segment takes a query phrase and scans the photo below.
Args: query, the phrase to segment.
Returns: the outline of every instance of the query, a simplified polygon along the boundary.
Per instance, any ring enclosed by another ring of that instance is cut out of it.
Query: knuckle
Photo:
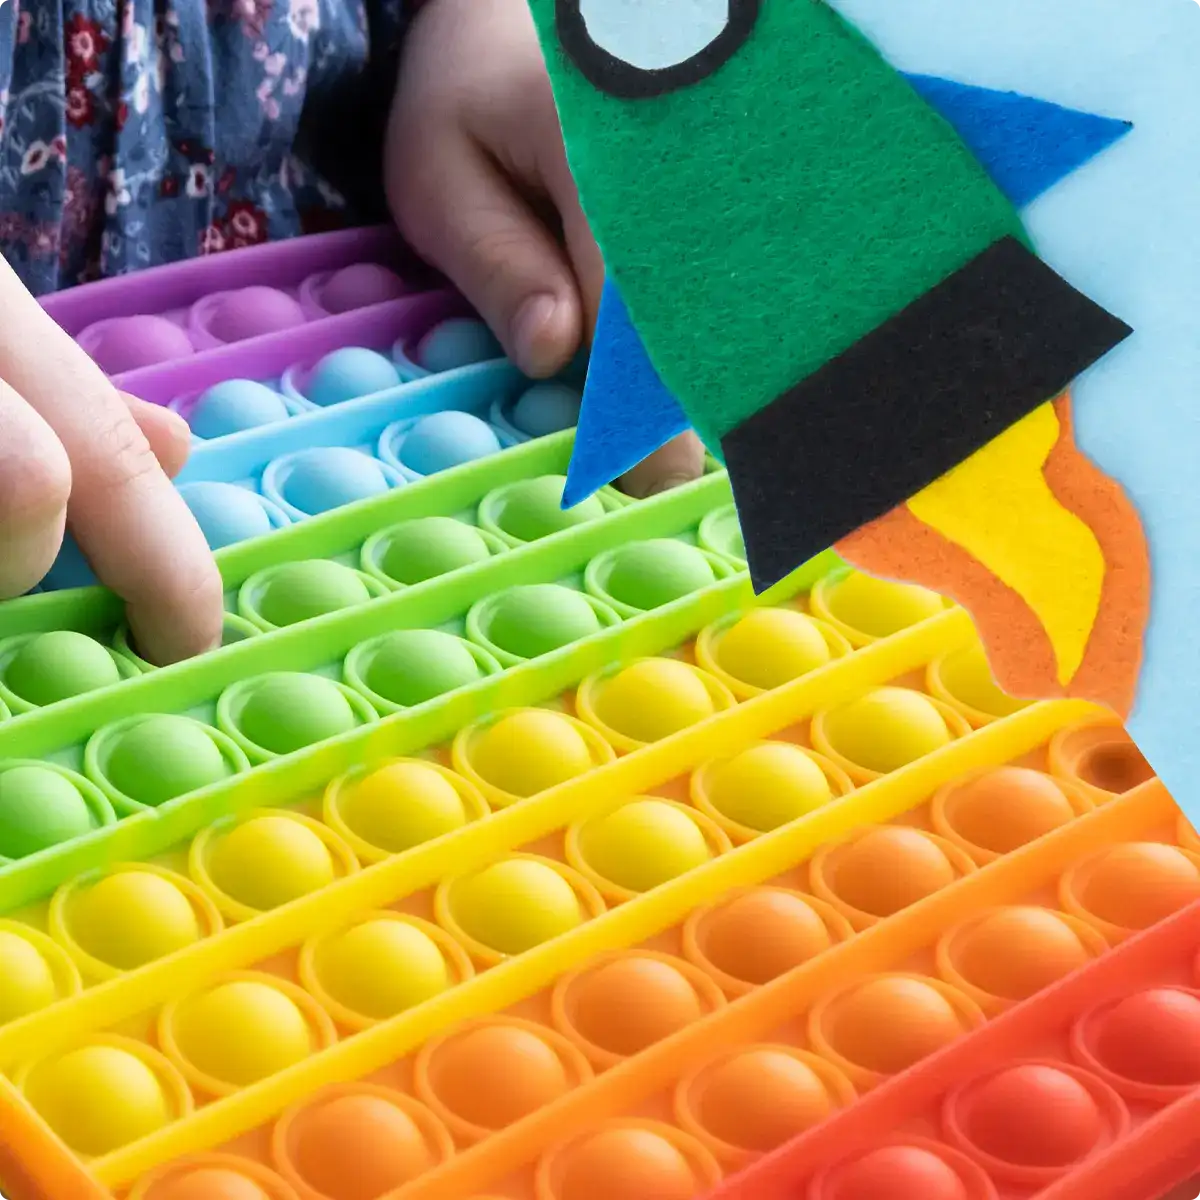
[[[77,470],[79,486],[86,487],[90,497],[103,497],[129,488],[158,472],[158,464],[148,440],[132,417],[122,416],[99,430],[93,452],[88,458],[86,469]]]

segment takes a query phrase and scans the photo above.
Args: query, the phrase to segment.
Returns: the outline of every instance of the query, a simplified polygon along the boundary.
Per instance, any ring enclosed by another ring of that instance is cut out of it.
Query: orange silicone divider
[[[851,1183],[883,1142],[925,1146],[925,1159],[913,1155],[907,1173],[897,1168],[889,1179],[889,1200],[939,1200],[968,1194],[946,1172],[942,1149],[948,1146],[983,1169],[999,1198],[1037,1196],[1039,1200],[1124,1200],[1157,1195],[1191,1173],[1200,1141],[1193,1126],[1181,1139],[1161,1127],[1183,1128],[1174,1113],[1185,1108],[1195,1122],[1200,1070],[1200,891],[1193,891],[1192,901],[1163,912],[1142,931],[999,1016],[976,1033],[877,1088],[854,1105],[728,1180],[711,1200],[823,1200],[841,1172]],[[1154,780],[1079,822],[1072,831],[1111,823],[1124,826],[1122,839],[1095,857],[1118,856],[1137,846],[1171,846],[1144,840],[1152,829],[1172,829],[1177,812],[1161,784]],[[1145,864],[1166,862],[1151,855],[1124,878],[1128,894],[1137,898],[1152,881]],[[1157,1179],[1155,1154],[1166,1164]],[[848,1181],[845,1196],[858,1198]]]
[[[87,1170],[62,1144],[49,1128],[23,1101],[16,1089],[7,1079],[0,1077],[0,1188],[6,1189],[3,1194],[22,1197],[69,1197],[73,1200],[109,1200],[109,1193],[93,1179]]]
[[[764,1054],[764,1048],[812,1054],[859,1094],[886,1094],[895,1081],[918,1076],[924,1056],[949,1044],[969,1045],[986,1030],[983,1008],[961,989],[937,977],[938,945],[966,923],[982,923],[998,912],[1023,918],[977,938],[977,960],[1016,995],[992,998],[990,1012],[1022,1011],[1021,990],[1053,987],[1057,976],[1081,964],[1068,955],[1038,971],[1022,971],[1019,954],[995,963],[997,948],[1015,933],[1023,947],[1070,944],[1076,919],[1058,913],[1056,881],[1078,862],[1175,827],[1176,808],[1155,783],[1092,811],[975,871],[968,872],[854,936],[834,943],[789,971],[597,1075],[595,1079],[463,1152],[445,1165],[389,1195],[389,1200],[473,1200],[478,1194],[525,1198],[544,1156],[608,1119],[676,1122],[683,1083],[727,1055],[740,1060],[737,1070],[719,1081],[721,1120],[755,1121],[755,1110],[804,1129],[806,1116],[832,1114],[801,1139],[824,1145],[823,1130],[851,1124],[864,1101],[839,1109],[838,1086],[822,1082],[805,1061]],[[833,1033],[842,1062],[823,1052],[806,1030],[828,1005],[850,996],[853,1008]],[[1074,942],[1083,963],[1106,950],[1104,940],[1092,930]],[[722,1137],[707,1139],[728,1170],[731,1156],[721,1153]],[[740,1200],[763,1200],[756,1187],[737,1194]],[[666,1151],[647,1145],[639,1152],[652,1159]],[[778,1200],[795,1200],[796,1191],[784,1189]],[[883,830],[916,829],[896,823]],[[695,1121],[682,1126],[695,1135]]]

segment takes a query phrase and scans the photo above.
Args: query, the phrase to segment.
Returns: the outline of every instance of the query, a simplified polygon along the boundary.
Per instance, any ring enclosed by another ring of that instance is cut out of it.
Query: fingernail
[[[674,473],[666,476],[652,484],[645,493],[645,497],[649,498],[689,483],[693,481],[693,476],[682,473]]]
[[[520,307],[512,323],[512,339],[519,365],[527,374],[536,375],[554,348],[543,345],[546,332],[557,310],[558,300],[553,294],[540,293],[527,298]]]

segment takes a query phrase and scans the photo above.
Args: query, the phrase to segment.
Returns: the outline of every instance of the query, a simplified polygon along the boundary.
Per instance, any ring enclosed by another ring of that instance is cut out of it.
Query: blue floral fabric
[[[353,99],[386,109],[386,99],[353,87],[381,62],[394,64],[408,0],[0,0],[0,250],[35,294],[162,263],[352,223],[359,217],[343,189],[314,165],[322,155],[304,152],[303,126],[326,101],[339,115],[323,134],[363,140],[357,157],[378,159],[382,146],[368,143],[368,124],[353,122]]]

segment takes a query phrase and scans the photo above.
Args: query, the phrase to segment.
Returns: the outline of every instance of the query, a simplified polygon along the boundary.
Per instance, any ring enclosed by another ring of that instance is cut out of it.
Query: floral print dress
[[[378,218],[383,130],[408,0],[0,0],[0,250],[35,294],[168,261]]]

